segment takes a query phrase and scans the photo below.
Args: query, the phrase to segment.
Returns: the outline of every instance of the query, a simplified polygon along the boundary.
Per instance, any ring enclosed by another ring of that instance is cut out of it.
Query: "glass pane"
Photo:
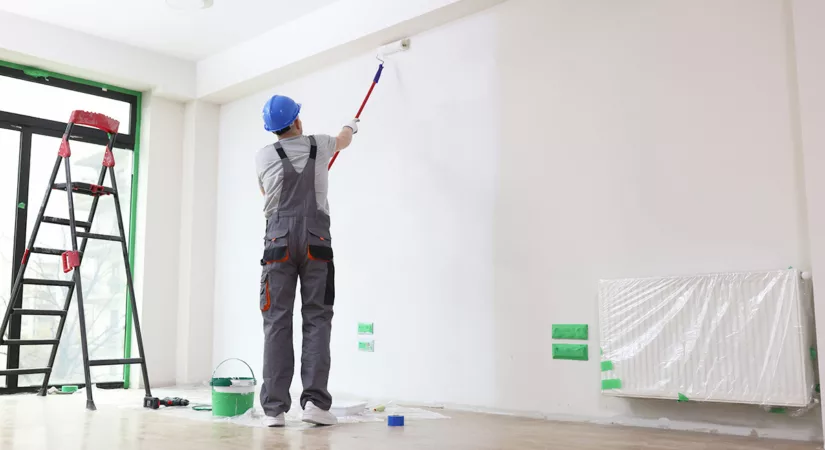
[[[125,102],[35,83],[8,77],[0,76],[0,110],[13,113],[63,122],[67,122],[73,110],[84,110],[104,114],[120,121],[119,134],[130,134],[130,105]]]
[[[90,359],[111,359],[123,357],[123,347],[126,304],[126,279],[121,246],[118,242],[91,240],[87,245],[82,262],[81,270],[89,347]],[[28,236],[31,232],[57,157],[60,139],[36,135],[32,139],[28,218]],[[82,383],[84,378],[75,294],[69,313],[51,378],[51,383]],[[71,165],[73,182],[97,183],[104,151],[104,146],[72,141]],[[127,240],[131,197],[132,152],[115,149],[115,168]],[[24,297],[25,307],[62,309],[65,300],[66,289],[40,286],[26,286]],[[45,255],[32,255],[26,277],[69,280],[71,274],[64,274],[58,257]],[[99,234],[119,235],[113,196],[102,196],[99,201],[91,232]],[[43,223],[38,234],[36,246],[61,249],[71,249],[69,227]],[[23,316],[21,338],[48,338],[55,335],[58,318]],[[48,361],[50,347],[29,346],[21,348],[21,367],[40,367]],[[53,190],[45,215],[53,217],[68,218],[67,193]],[[92,368],[93,382],[122,381],[123,366],[108,366]],[[88,221],[93,197],[74,194],[75,218],[80,221]],[[35,385],[42,380],[42,375],[20,376],[20,385]],[[62,163],[56,182],[66,182]],[[112,186],[107,173],[105,185]]]
[[[0,129],[0,315],[5,314],[9,299],[12,285],[14,232],[15,225],[18,167],[20,133],[16,131]],[[0,351],[0,368],[6,368],[6,358],[7,346],[1,346]],[[4,376],[0,376],[0,387],[4,387],[6,383]]]

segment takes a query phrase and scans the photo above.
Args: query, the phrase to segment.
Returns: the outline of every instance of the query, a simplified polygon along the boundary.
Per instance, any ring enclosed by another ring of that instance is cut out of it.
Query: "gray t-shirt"
[[[283,184],[283,172],[281,160],[273,143],[257,151],[256,160],[256,168],[259,185],[263,190],[265,194],[264,214],[267,219],[278,210]],[[314,135],[317,143],[317,152],[315,164],[315,187],[318,209],[329,215],[329,209],[327,197],[328,189],[328,164],[336,149],[336,139],[328,135]],[[279,140],[290,162],[299,173],[303,171],[309,159],[310,145],[308,136],[298,136]]]

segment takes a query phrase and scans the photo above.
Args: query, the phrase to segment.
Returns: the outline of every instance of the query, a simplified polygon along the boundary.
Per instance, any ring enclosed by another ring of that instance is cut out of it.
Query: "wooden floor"
[[[77,401],[68,402],[59,397],[42,398],[29,395],[0,396],[0,450],[55,449],[64,450],[87,449],[199,449],[310,449],[359,450],[380,449],[393,450],[416,449],[544,449],[578,450],[638,449],[687,450],[758,450],[762,449],[809,450],[821,448],[817,443],[787,442],[661,430],[568,423],[449,411],[442,411],[452,419],[411,421],[403,428],[389,428],[383,423],[349,424],[326,428],[301,429],[295,428],[278,429],[254,428],[230,424],[205,422],[169,417],[154,411],[120,405],[98,405],[99,411],[87,413]]]

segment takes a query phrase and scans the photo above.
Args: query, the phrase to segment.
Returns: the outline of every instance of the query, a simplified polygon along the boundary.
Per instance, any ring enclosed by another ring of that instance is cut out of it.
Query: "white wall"
[[[179,237],[180,257],[177,334],[177,384],[201,382],[209,379],[211,373],[212,349],[210,344],[212,338],[214,285],[212,281],[214,273],[214,251],[215,231],[218,121],[219,108],[215,105],[200,101],[186,103],[184,114],[184,128],[182,161],[180,233]]]
[[[175,385],[178,359],[176,351],[179,281],[180,230],[181,222],[182,160],[184,104],[145,94],[143,102],[143,117],[138,178],[138,196],[135,262],[134,272],[136,296],[139,302],[140,316],[151,386]],[[132,380],[139,380],[140,366],[132,366]],[[132,357],[138,357],[138,348],[133,338]]]
[[[787,14],[782,2],[752,2],[747,0],[658,2],[653,0],[572,2],[539,0],[511,0],[502,5],[413,38],[413,50],[394,57],[365,112],[362,131],[331,173],[331,199],[338,276],[331,387],[334,392],[418,402],[437,402],[570,418],[656,425],[660,416],[669,418],[673,427],[802,439],[822,436],[818,410],[798,419],[764,413],[760,408],[604,398],[599,390],[596,282],[600,278],[810,266],[804,186],[793,102],[794,86]],[[355,111],[372,75],[375,61],[370,53],[223,106],[220,117],[215,296],[214,363],[232,355],[246,359],[261,370],[262,332],[257,303],[263,223],[253,164],[254,151],[272,140],[260,125],[260,107],[272,92],[290,94],[304,103],[303,119],[309,132],[333,132]],[[582,363],[550,359],[552,323],[590,323],[592,361]],[[376,322],[376,354],[356,352],[356,322]]]
[[[492,373],[492,334],[478,336],[472,329],[493,329],[492,267],[494,174],[497,149],[495,111],[498,100],[493,35],[487,31],[495,24],[490,15],[463,25],[457,35],[449,27],[416,39],[416,50],[392,61],[364,114],[364,127],[353,148],[341,156],[331,176],[333,231],[337,261],[336,316],[333,328],[333,369],[331,389],[368,395],[475,403],[481,395],[485,404],[493,401],[493,380],[476,372]],[[272,90],[221,107],[219,171],[215,324],[215,362],[230,356],[241,356],[261,368],[262,334],[258,303],[261,249],[264,222],[253,162],[254,152],[273,139],[261,127],[260,110]],[[373,55],[366,55],[278,89],[303,101],[303,118],[309,131],[335,133],[356,111],[378,65]],[[355,334],[358,321],[374,321],[380,338],[374,355],[358,354]],[[457,385],[442,372],[447,368],[464,383]]]
[[[799,143],[804,150],[805,179],[807,186],[808,212],[811,235],[810,244],[814,273],[818,274],[820,269],[825,267],[825,180],[822,176],[825,171],[825,130],[822,125],[825,121],[825,40],[825,30],[822,26],[825,21],[825,3],[814,0],[794,0],[793,7],[794,49],[797,63],[798,95],[800,114],[800,136]],[[821,320],[825,315],[825,296],[815,297],[816,314]],[[825,292],[825,277],[814,276],[814,292]],[[819,333],[817,348],[821,349],[825,348],[825,333]],[[825,373],[825,358],[819,358],[819,373]]]
[[[137,90],[153,90],[155,95],[179,99],[187,99],[195,96],[195,63],[103,39],[90,35],[5,12],[0,10],[0,59],[37,67],[57,72]]]
[[[402,36],[420,32],[487,8],[505,0],[407,0],[390,4],[383,0],[338,0],[303,16],[298,17],[245,42],[205,58],[197,63],[197,98],[223,103],[240,98],[284,80],[293,78],[324,65],[337,63],[359,53],[398,39]],[[287,42],[291,45],[277,46],[277,58],[257,58],[249,56],[270,54],[273,50],[273,42]]]

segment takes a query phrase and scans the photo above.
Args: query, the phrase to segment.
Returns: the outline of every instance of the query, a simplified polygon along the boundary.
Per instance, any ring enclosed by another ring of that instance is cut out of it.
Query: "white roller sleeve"
[[[399,41],[388,44],[380,48],[378,52],[379,56],[386,56],[402,51],[407,51],[410,47],[410,39],[404,39]]]

